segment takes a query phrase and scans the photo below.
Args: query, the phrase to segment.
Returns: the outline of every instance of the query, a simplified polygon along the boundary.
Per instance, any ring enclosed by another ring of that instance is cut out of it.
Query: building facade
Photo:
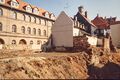
[[[10,49],[15,49],[15,48],[19,49],[24,48],[21,46],[27,46],[31,49],[41,49],[41,46],[47,42],[51,34],[51,28],[54,23],[55,19],[55,15],[54,14],[49,12],[45,10],[29,4],[20,0],[0,0],[0,43],[3,47],[3,45],[7,45]]]
[[[94,26],[93,26],[91,22],[87,21],[89,20],[87,19],[80,14],[79,16],[82,21],[83,19],[83,22],[82,22],[77,19],[72,18],[67,15],[64,11],[62,11],[56,20],[52,28],[52,35],[53,41],[53,45],[55,48],[59,48],[63,47],[68,48],[73,48],[75,46],[74,43],[74,38],[76,37],[80,37],[85,35],[90,35],[88,36],[86,37],[90,38],[88,40],[89,43],[91,43],[91,45],[96,45],[97,41],[97,38],[92,36],[89,36],[93,34],[91,32],[90,30],[90,34],[88,31],[87,33],[86,27],[90,27],[91,30],[96,27]],[[89,24],[89,26],[86,26],[86,24]],[[83,23],[86,22],[88,23]],[[83,17],[80,17],[81,16]]]
[[[110,25],[110,37],[111,35],[113,45],[119,48],[120,48],[120,38],[119,34],[120,30],[120,21],[118,21],[114,22],[114,23]]]

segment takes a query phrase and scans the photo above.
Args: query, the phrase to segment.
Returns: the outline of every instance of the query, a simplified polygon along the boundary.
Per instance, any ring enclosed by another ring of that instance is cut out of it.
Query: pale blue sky
[[[69,16],[73,16],[77,13],[78,9],[78,6],[82,5],[83,7],[84,5],[84,9],[88,11],[88,16],[91,20],[92,19],[97,15],[98,12],[99,14],[99,15],[104,17],[105,16],[107,17],[114,16],[112,17],[117,16],[117,17],[120,21],[120,0],[22,0],[31,4],[47,10],[54,13],[56,16],[60,14],[61,11],[65,11]]]

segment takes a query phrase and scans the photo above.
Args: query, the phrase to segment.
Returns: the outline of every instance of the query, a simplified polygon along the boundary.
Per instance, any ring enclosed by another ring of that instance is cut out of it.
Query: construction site
[[[31,50],[23,49],[25,50],[10,50],[4,49],[0,50],[0,79],[120,79],[120,53],[119,49],[115,49],[115,51],[113,51],[112,47],[110,50],[103,48],[105,47],[100,47],[90,46],[87,41],[87,38],[83,38],[78,38],[74,39],[76,40],[74,44],[77,44],[74,50],[76,50],[73,52],[69,51],[69,49],[66,51],[58,52],[60,51],[44,52],[35,52]]]
[[[120,30],[120,21],[117,21],[116,17],[104,18],[99,16],[99,13],[92,21],[88,17],[88,11],[85,10],[83,6],[79,6],[76,14],[71,18],[65,11],[61,11],[61,13],[56,17],[53,13],[48,11],[41,8],[36,7],[22,0],[0,0],[0,79],[120,79],[120,37],[118,34]]]

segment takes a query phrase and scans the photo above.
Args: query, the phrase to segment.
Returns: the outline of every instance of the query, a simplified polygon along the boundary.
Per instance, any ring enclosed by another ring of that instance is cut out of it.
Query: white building
[[[56,20],[52,28],[53,45],[56,47],[64,47],[62,46],[67,47],[71,47],[75,46],[73,44],[73,37],[76,36],[83,36],[85,34],[92,35],[90,34],[94,32],[92,30],[95,30],[95,27],[89,20],[88,22],[88,18],[87,20],[82,14],[83,21],[84,19],[85,21],[86,22],[90,25],[91,25],[91,31],[90,31],[91,33],[86,32],[86,27],[88,26],[85,26],[86,23],[82,23],[77,20],[78,19],[73,19],[69,17],[66,13],[62,11]],[[94,37],[93,41],[94,39],[97,44],[97,38],[95,39]],[[91,40],[93,39],[89,39],[89,41]],[[92,44],[94,44],[93,42],[92,40]],[[93,25],[94,27],[92,27]]]

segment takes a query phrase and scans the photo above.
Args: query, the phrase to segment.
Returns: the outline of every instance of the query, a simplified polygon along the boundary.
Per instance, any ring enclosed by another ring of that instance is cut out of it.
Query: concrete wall
[[[117,47],[120,46],[120,34],[119,36],[120,30],[120,24],[114,24],[116,25],[111,25],[110,28],[110,34],[112,38],[113,45]]]
[[[88,40],[88,43],[93,46],[96,46],[97,44],[97,39],[98,41],[97,37],[91,36],[87,36]]]
[[[70,19],[72,18],[68,18],[70,17],[66,15],[65,12],[61,12],[61,13],[56,20],[52,28],[53,42],[55,46],[62,46],[69,47],[73,47],[73,24],[74,24],[72,20]]]

